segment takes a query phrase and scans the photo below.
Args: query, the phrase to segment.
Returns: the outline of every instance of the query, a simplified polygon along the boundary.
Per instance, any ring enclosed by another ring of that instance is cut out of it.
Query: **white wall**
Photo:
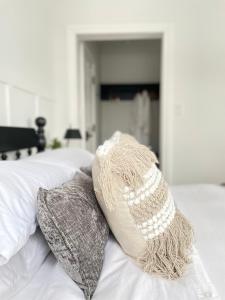
[[[100,79],[101,83],[147,83],[158,83],[160,80],[160,40],[140,40],[138,41],[127,41],[103,42],[99,43],[100,47]]]
[[[151,40],[118,41],[99,42],[100,62],[100,80],[101,84],[126,84],[138,83],[142,84],[147,83],[160,83],[160,66],[161,44],[160,39]],[[123,132],[131,133],[133,128],[133,124],[131,120],[133,113],[132,101],[122,101],[104,102],[104,101],[100,103],[100,118],[101,122],[100,131],[100,139],[101,143],[106,139],[110,137],[115,130],[119,130]],[[158,129],[159,117],[158,112],[159,102],[155,101],[152,105],[152,114],[157,112],[157,116],[151,117],[151,130],[150,143],[154,150],[158,152],[159,151],[158,144]]]
[[[225,179],[225,140],[224,136],[225,128],[225,87],[224,83],[225,73],[225,2],[221,0],[210,1],[206,0],[191,0],[187,1],[173,0],[144,0],[140,1],[136,0],[115,1],[94,0],[90,1],[86,0],[79,1],[66,0],[62,1],[54,0],[55,13],[54,18],[55,32],[54,36],[55,46],[55,69],[56,73],[55,84],[57,98],[62,104],[60,112],[61,124],[66,124],[68,117],[64,107],[64,102],[68,95],[67,86],[66,28],[68,24],[112,24],[143,23],[172,23],[174,30],[174,76],[173,80],[174,86],[174,111],[173,162],[172,169],[174,183],[202,182],[212,182],[219,183]]]
[[[53,47],[50,2],[45,0],[1,0],[0,3],[0,105],[1,109],[0,120],[0,125],[29,126],[34,126],[34,118],[39,115],[47,117],[48,125],[46,128],[47,132],[47,136],[49,139],[55,134],[54,130],[55,126],[54,112],[56,104],[54,100],[53,83],[53,57],[52,59]],[[10,87],[8,91],[8,84]]]

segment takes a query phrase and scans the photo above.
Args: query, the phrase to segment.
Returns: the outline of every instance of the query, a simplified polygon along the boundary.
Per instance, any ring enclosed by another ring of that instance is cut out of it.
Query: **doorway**
[[[98,60],[99,62],[99,76],[100,98],[98,102],[99,112],[98,123],[99,133],[99,144],[101,144],[117,130],[133,135],[139,142],[151,148],[159,155],[159,138],[160,132],[159,128],[160,112],[160,79],[161,43],[161,39],[141,39],[139,40],[126,40],[116,41],[98,42],[99,56]]]
[[[168,181],[172,181],[172,158],[171,154],[172,144],[172,117],[173,113],[172,100],[172,70],[173,64],[172,55],[172,29],[164,24],[151,25],[138,25],[108,26],[104,25],[100,26],[70,26],[68,29],[68,60],[69,82],[69,105],[70,123],[75,126],[81,129],[82,137],[81,145],[83,148],[96,147],[101,136],[97,121],[99,120],[99,110],[97,106],[95,112],[96,123],[92,124],[88,124],[88,120],[93,109],[87,109],[86,95],[85,88],[88,84],[86,81],[86,69],[93,69],[85,66],[86,56],[86,52],[85,48],[88,42],[93,43],[114,41],[126,41],[143,40],[160,39],[161,46],[160,89],[160,101],[159,138],[160,160],[161,167]],[[96,84],[98,75],[93,71],[89,71],[91,79],[92,85],[89,89],[96,98],[100,99],[100,93]],[[93,132],[87,132],[87,127],[91,128]],[[90,143],[90,138],[94,135],[94,139]]]
[[[94,153],[97,146],[102,143],[111,136],[115,131],[119,131],[133,135],[139,142],[151,148],[160,159],[159,143],[160,97],[160,79],[161,39],[150,39],[148,40],[128,40],[114,41],[84,42],[85,57],[84,58],[85,95],[86,119],[86,149]]]

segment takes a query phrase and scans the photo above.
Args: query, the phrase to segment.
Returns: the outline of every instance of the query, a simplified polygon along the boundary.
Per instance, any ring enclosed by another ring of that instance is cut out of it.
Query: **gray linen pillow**
[[[108,238],[109,230],[105,219],[97,202],[93,188],[93,183],[91,178],[85,174],[81,173],[76,173],[74,179],[57,188],[51,190],[47,190],[40,188],[38,195],[38,221],[42,231],[50,247],[56,258],[62,265],[68,274],[79,286],[83,291],[86,299],[91,299],[96,288],[103,264],[104,250]]]

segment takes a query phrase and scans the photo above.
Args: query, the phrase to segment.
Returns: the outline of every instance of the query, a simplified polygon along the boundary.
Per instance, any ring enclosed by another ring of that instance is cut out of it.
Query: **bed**
[[[225,239],[224,225],[225,203],[225,188],[217,185],[188,185],[186,186],[173,186],[172,191],[176,204],[186,215],[194,226],[196,241],[192,256],[193,260],[184,276],[180,279],[175,281],[168,281],[145,273],[134,264],[131,258],[125,255],[114,238],[110,236],[106,246],[103,267],[98,285],[93,298],[97,300],[112,299],[117,300],[174,299],[190,300],[205,299],[225,299],[225,286],[224,277],[225,263],[224,259]],[[37,228],[23,247],[5,264],[0,267],[0,299],[22,300],[26,299],[33,300],[62,300],[83,299],[83,293],[65,272],[49,249],[39,228]],[[79,149],[63,149],[53,151],[49,150],[43,153],[31,156],[22,160],[22,163],[46,166],[65,171],[66,176],[71,177],[81,165],[88,165],[93,157],[90,153],[84,153]],[[39,145],[39,149],[44,150],[37,138],[28,148]],[[43,130],[41,138],[43,143]]]

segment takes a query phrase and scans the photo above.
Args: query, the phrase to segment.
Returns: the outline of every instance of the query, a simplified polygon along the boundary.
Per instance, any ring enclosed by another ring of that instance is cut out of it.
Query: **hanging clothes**
[[[133,104],[132,111],[132,117],[131,132],[136,139],[141,143],[145,145],[149,145],[150,137],[150,115],[151,103],[149,95],[150,94],[146,91],[141,92],[143,93],[139,93],[135,96],[132,106]]]

